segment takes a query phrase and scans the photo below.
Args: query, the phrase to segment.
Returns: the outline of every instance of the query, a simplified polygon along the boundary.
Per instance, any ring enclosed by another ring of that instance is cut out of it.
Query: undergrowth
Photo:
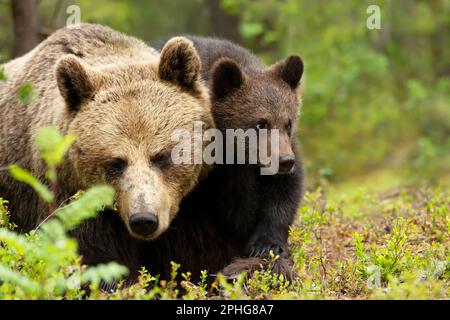
[[[15,225],[9,219],[8,202],[0,198],[0,299],[207,299],[211,298],[234,299],[448,299],[450,295],[450,256],[449,252],[450,216],[450,196],[446,188],[406,188],[386,193],[357,191],[334,196],[336,191],[329,188],[307,192],[290,233],[290,249],[297,277],[291,283],[282,276],[266,271],[257,271],[250,275],[242,275],[230,281],[219,275],[210,285],[208,272],[203,272],[199,282],[193,282],[189,273],[178,274],[179,264],[172,263],[172,280],[162,281],[143,268],[136,284],[126,287],[124,280],[128,269],[114,262],[96,266],[83,265],[77,251],[77,241],[66,234],[86,219],[93,218],[103,207],[113,205],[114,193],[109,186],[96,186],[88,190],[80,192],[66,205],[57,209],[35,230],[27,234],[19,234]],[[42,128],[37,135],[37,145],[48,167],[45,185],[24,169],[13,165],[8,169],[15,178],[30,185],[48,204],[50,209],[55,208],[52,190],[56,188],[56,170],[75,137],[62,137],[56,129]],[[115,289],[106,291],[100,288],[113,283]],[[274,255],[269,259],[279,259]]]

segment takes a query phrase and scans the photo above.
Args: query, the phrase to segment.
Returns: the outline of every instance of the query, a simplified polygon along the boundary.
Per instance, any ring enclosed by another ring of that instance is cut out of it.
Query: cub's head
[[[297,56],[291,56],[286,59],[275,64],[258,73],[249,75],[240,67],[238,63],[228,58],[224,58],[216,62],[212,69],[211,81],[210,85],[213,105],[212,109],[215,122],[218,129],[253,129],[257,132],[263,129],[267,129],[267,150],[263,151],[270,158],[277,157],[279,165],[278,173],[289,173],[293,171],[295,163],[295,155],[293,149],[293,145],[299,106],[298,90],[304,67],[301,58]],[[271,143],[272,130],[277,130],[279,138],[278,143]],[[270,165],[258,156],[258,163],[261,167]],[[259,155],[262,150],[257,150]]]
[[[171,151],[176,143],[171,137],[173,132],[178,129],[193,131],[193,121],[203,121],[205,129],[213,126],[209,103],[209,98],[200,79],[200,60],[191,42],[184,38],[172,38],[164,48],[159,57],[155,57],[154,61],[125,63],[96,67],[89,66],[77,57],[70,55],[61,58],[57,64],[56,72],[57,84],[66,106],[66,117],[71,120],[67,131],[77,134],[77,139],[69,153],[69,161],[72,165],[79,188],[85,188],[98,183],[108,183],[116,189],[116,207],[130,233],[135,237],[147,240],[156,238],[167,229],[178,208],[180,201],[194,186],[202,169],[202,164],[174,164],[171,157]]]

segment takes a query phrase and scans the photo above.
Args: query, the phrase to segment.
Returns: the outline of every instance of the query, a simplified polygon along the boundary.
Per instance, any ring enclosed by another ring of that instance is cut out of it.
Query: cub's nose
[[[151,235],[158,227],[158,218],[155,214],[148,212],[139,213],[133,214],[130,218],[129,222],[131,230],[136,234],[143,237],[147,237]]]
[[[284,174],[289,173],[293,168],[295,164],[295,157],[290,155],[286,156],[283,156],[279,158],[279,173]]]

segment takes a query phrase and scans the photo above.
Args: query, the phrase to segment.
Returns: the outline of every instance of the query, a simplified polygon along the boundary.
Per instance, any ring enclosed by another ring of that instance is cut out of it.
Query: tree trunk
[[[37,0],[11,0],[14,26],[14,41],[13,56],[16,57],[20,56],[28,52],[36,46],[39,42],[39,32],[38,9]]]
[[[213,36],[224,38],[235,41],[236,42],[240,42],[241,39],[238,27],[239,23],[239,18],[236,16],[231,16],[222,8],[220,4],[220,0],[208,0],[206,2],[208,7],[209,15],[209,19],[210,31]]]

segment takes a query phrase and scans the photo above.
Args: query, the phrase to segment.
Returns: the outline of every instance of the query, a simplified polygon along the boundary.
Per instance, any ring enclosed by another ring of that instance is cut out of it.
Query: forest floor
[[[450,196],[448,184],[438,184],[432,187],[427,186],[395,188],[378,184],[376,188],[361,187],[358,181],[336,187],[331,186],[307,192],[290,235],[290,250],[298,277],[292,282],[269,272],[256,272],[232,283],[220,279],[214,284],[220,289],[218,295],[214,293],[213,298],[244,299],[450,299]],[[206,287],[191,283],[187,274],[182,276],[186,279],[180,283],[186,291],[182,298],[198,299],[211,298]],[[171,289],[175,284],[162,283],[161,291],[164,298],[171,298],[178,294]],[[133,297],[133,290],[139,288],[139,284],[128,292],[118,291],[109,298],[121,298]]]
[[[94,271],[85,271],[76,252],[76,242],[57,233],[59,241],[40,235],[20,237],[13,232],[2,231],[0,237],[7,246],[0,246],[0,279],[7,280],[0,284],[0,299],[155,299],[348,299],[450,299],[450,190],[448,182],[429,185],[396,187],[397,181],[388,176],[388,179],[369,178],[370,182],[356,181],[338,186],[325,184],[322,188],[306,192],[295,222],[290,232],[289,245],[297,277],[292,281],[268,271],[256,271],[252,274],[242,275],[232,281],[220,276],[211,285],[205,272],[200,283],[192,281],[189,274],[178,274],[178,265],[173,264],[172,281],[159,281],[143,269],[138,282],[130,287],[121,287],[120,282],[117,289],[107,292],[93,287],[88,298],[82,289],[71,285],[75,272],[84,272],[88,280],[110,279],[124,272],[120,266],[99,267]],[[0,223],[8,227],[6,212],[4,207]]]
[[[348,193],[332,194],[333,188],[326,192],[320,189],[306,194],[304,203],[291,234],[291,248],[297,270],[300,275],[298,291],[290,292],[293,297],[306,298],[357,299],[377,298],[386,299],[415,299],[450,298],[450,195],[444,187],[417,187],[415,188],[396,188],[381,192],[358,189]]]

